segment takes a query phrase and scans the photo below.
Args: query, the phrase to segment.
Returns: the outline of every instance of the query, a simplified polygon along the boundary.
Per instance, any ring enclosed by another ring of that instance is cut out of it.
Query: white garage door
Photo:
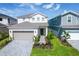
[[[79,40],[79,33],[69,33],[70,37],[71,38],[67,40]]]
[[[21,40],[19,39],[24,40],[22,39],[26,40],[29,39],[33,39],[33,31],[15,31],[14,33],[13,31],[14,39],[18,39]]]

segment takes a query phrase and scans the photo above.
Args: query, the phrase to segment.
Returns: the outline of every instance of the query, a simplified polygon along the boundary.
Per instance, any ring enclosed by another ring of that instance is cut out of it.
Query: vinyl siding
[[[79,30],[75,29],[77,30],[66,30],[67,32],[72,33],[79,33]]]
[[[46,17],[39,14],[36,15],[31,18],[30,17],[30,22],[35,23],[47,23],[48,19]],[[34,19],[33,20],[33,18],[34,18]],[[38,20],[38,18],[39,18],[39,19]],[[45,19],[42,19],[43,18]]]
[[[8,20],[8,25],[12,25],[17,24],[17,20],[10,18],[9,19],[11,20],[6,19]],[[10,23],[9,24],[9,22],[10,22]]]
[[[2,18],[2,21],[0,21],[1,24],[8,25],[8,21],[7,18]]]
[[[36,23],[47,23],[48,22],[48,18],[46,18],[46,17],[39,14],[32,16],[29,18],[28,19],[26,15],[26,18],[22,19],[24,18],[18,18],[18,23],[21,23],[27,21],[27,22]],[[38,18],[39,18],[39,19],[38,20]],[[45,19],[42,19],[43,18]]]
[[[65,15],[58,16],[49,20],[48,23],[49,23],[49,27],[51,30],[51,32],[52,30],[54,34],[60,37],[61,33],[62,35],[63,30],[69,31],[68,30],[72,32],[77,32],[77,29],[79,30],[79,28],[72,28],[73,29],[68,28],[64,28],[62,27],[66,25],[69,26],[69,25],[72,26],[79,25],[79,16],[77,15],[71,14],[73,13],[69,13],[67,14],[63,14]],[[71,16],[71,22],[68,22],[68,16]],[[76,31],[73,31],[74,30]],[[79,32],[79,31],[78,31],[78,32]]]
[[[69,15],[62,16],[61,19],[61,26],[68,25],[66,26],[71,25],[79,25],[79,17],[77,16],[71,15],[73,14],[67,14]],[[68,16],[71,16],[71,22],[68,22]]]

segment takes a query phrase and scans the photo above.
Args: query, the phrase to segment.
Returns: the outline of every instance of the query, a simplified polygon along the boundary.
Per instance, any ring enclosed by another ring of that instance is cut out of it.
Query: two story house
[[[26,39],[24,40],[30,39],[27,41],[32,40],[34,39],[31,39],[35,36],[39,36],[42,37],[42,35],[44,39],[46,35],[47,37],[48,29],[48,17],[46,15],[39,13],[33,13],[31,14],[30,14],[18,17],[17,20],[18,18],[18,24],[14,25],[10,27],[9,26],[9,30],[10,36],[14,39]]]
[[[17,24],[17,20],[14,18],[7,15],[3,14],[0,13],[0,31],[7,32],[8,34],[9,29],[7,27],[12,25]]]
[[[70,36],[70,40],[75,40],[73,39],[77,40],[75,39],[79,40],[79,14],[77,12],[71,11],[67,11],[69,12],[63,13],[62,14],[55,17],[49,20],[49,25],[52,30],[50,31],[52,31],[59,37],[63,34],[63,30],[64,31],[68,32]]]

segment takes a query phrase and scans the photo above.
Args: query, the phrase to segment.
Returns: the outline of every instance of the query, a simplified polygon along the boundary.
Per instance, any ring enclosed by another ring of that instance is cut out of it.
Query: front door
[[[40,35],[44,35],[44,28],[41,28],[40,31]]]

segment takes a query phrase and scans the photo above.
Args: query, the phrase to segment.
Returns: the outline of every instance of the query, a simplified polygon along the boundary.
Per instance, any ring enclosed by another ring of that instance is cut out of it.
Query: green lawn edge
[[[55,37],[55,38],[51,40],[52,45],[52,49],[48,49],[36,48],[32,48],[31,56],[79,56],[79,51],[78,51],[74,48],[69,46],[65,46],[62,44],[61,43],[59,39]]]

